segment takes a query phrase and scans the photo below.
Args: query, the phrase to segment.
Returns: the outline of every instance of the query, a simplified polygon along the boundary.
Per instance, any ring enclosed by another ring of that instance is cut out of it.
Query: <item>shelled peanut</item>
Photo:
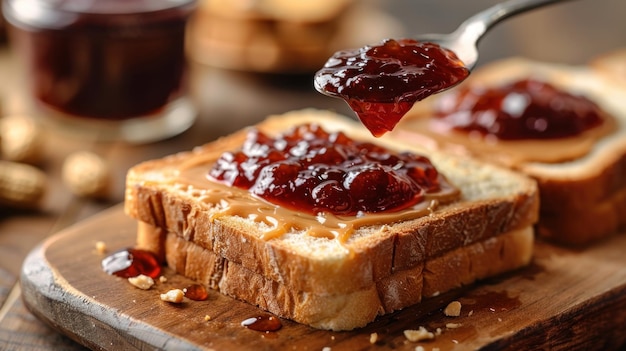
[[[32,208],[37,207],[46,190],[47,178],[45,174],[37,168],[27,164],[8,161],[0,160],[0,205],[21,208]]]
[[[47,178],[46,173],[30,164],[38,162],[41,156],[41,131],[34,121],[22,116],[7,116],[0,118],[0,162],[0,205],[19,208],[36,208],[45,193],[47,185]]]
[[[4,160],[27,163],[32,164],[38,162],[42,155],[42,133],[40,128],[35,121],[27,117],[16,115],[14,116],[6,116],[0,119],[0,154]]]
[[[109,176],[110,174],[109,167],[105,161],[95,153],[86,151],[80,151],[71,154],[65,159],[62,170],[62,179],[65,185],[73,194],[83,197],[99,197],[105,195],[107,189],[110,182]]]

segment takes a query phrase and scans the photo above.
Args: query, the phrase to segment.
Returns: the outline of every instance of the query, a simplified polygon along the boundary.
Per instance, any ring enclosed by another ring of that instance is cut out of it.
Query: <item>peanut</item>
[[[35,163],[41,159],[43,134],[40,127],[29,117],[17,116],[7,116],[0,119],[0,151],[3,159],[11,161],[29,163]]]
[[[47,185],[47,177],[42,171],[30,165],[8,161],[0,161],[0,203],[13,207],[28,208],[33,208],[38,205],[45,192]]]
[[[174,303],[182,303],[184,298],[184,294],[182,290],[178,289],[172,289],[163,294],[160,294],[160,299],[163,301]]]
[[[102,158],[94,153],[85,151],[79,151],[70,155],[64,160],[62,171],[62,180],[72,193],[78,196],[85,197],[96,197],[104,195],[108,187],[110,179],[110,171],[108,166]]]

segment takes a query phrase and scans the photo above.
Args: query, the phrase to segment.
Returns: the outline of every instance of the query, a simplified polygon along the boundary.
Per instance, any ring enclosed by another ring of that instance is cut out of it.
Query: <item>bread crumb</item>
[[[446,328],[451,329],[455,329],[460,327],[462,325],[459,323],[447,323],[446,326]]]
[[[160,276],[159,278],[159,282],[162,283],[163,283],[167,282],[167,278],[164,276]]]
[[[330,347],[326,346],[328,347],[323,347],[322,351],[331,351],[331,347]]]
[[[472,309],[468,314],[468,317],[472,316],[474,312]]]
[[[442,329],[440,328],[436,328],[435,336],[436,335],[438,336],[442,334]]]
[[[95,244],[96,249],[97,253],[101,254],[105,254],[107,250],[107,247],[105,242],[103,241],[97,241]]]
[[[163,301],[175,303],[180,303],[183,301],[184,295],[183,291],[180,289],[172,289],[165,293],[160,295],[160,299]]]
[[[370,336],[370,342],[371,344],[375,344],[377,342],[378,338],[378,334],[376,333],[371,333]]]
[[[418,342],[418,341],[434,339],[435,335],[422,326],[420,326],[418,330],[404,330],[404,335],[406,339],[412,342]]]
[[[439,351],[441,350],[437,347],[435,347],[431,350],[434,351]]]
[[[148,290],[155,284],[154,280],[151,277],[141,274],[135,277],[129,277],[128,280],[132,285],[140,289],[144,290]]]
[[[444,314],[449,317],[456,317],[460,316],[462,304],[458,301],[453,301],[448,304],[444,310]]]
[[[424,347],[420,345],[415,347],[415,351],[425,351]]]
[[[211,320],[211,316],[207,315],[205,315],[204,320],[206,321],[210,321]]]

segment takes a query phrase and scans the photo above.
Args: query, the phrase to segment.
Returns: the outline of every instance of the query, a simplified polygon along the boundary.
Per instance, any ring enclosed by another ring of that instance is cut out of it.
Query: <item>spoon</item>
[[[393,129],[400,120],[412,107],[414,103],[434,94],[447,90],[463,81],[474,67],[478,58],[477,44],[484,34],[496,24],[511,16],[550,4],[567,0],[508,0],[482,11],[466,20],[451,34],[428,34],[414,39],[386,40],[380,45],[368,46],[358,49],[337,51],[314,76],[314,87],[320,92],[329,96],[343,98],[374,136],[380,136]]]
[[[474,67],[478,59],[478,54],[477,45],[481,38],[494,26],[500,22],[510,17],[538,8],[551,4],[570,0],[510,0],[498,4],[484,10],[467,19],[453,32],[449,34],[429,34],[421,35],[415,39],[420,42],[429,42],[437,44],[454,52],[463,63],[470,70]]]

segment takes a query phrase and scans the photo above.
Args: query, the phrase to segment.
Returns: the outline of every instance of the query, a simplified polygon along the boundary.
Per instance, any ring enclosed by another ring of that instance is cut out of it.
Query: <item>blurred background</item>
[[[49,235],[121,202],[124,194],[124,180],[127,169],[139,162],[191,148],[257,122],[269,115],[309,107],[331,109],[350,116],[354,115],[344,102],[321,95],[314,90],[312,82],[313,74],[335,50],[377,43],[388,37],[410,37],[418,34],[451,32],[466,18],[499,2],[492,0],[200,0],[187,28],[188,90],[197,112],[194,124],[187,130],[167,139],[143,144],[85,139],[78,135],[60,135],[46,129],[32,135],[38,142],[29,144],[38,146],[36,161],[13,159],[17,163],[29,163],[38,170],[46,186],[36,196],[40,199],[19,208],[0,203],[0,347],[11,345],[10,349],[29,350],[57,349],[80,350],[72,342],[59,336],[33,318],[20,302],[19,291],[13,288],[19,277],[22,260],[34,246]],[[480,57],[478,67],[499,59],[513,56],[582,66],[597,57],[619,49],[626,49],[626,0],[571,0],[527,13],[500,23],[479,44]],[[5,22],[0,29],[0,123],[16,115],[38,121],[47,117],[31,110],[23,66],[26,60],[15,50],[19,43],[11,36],[5,37],[7,26]],[[102,164],[85,157],[79,164],[79,180],[103,181],[97,189],[83,192],[62,174],[71,155],[86,150]],[[13,132],[28,129],[6,128],[0,131],[0,141],[19,143],[28,139]],[[11,189],[13,180],[1,178],[0,189]],[[5,174],[0,164],[0,176]]]
[[[479,65],[498,59],[518,55],[533,59],[574,64],[584,64],[590,59],[602,54],[626,46],[626,21],[623,20],[626,15],[626,2],[622,0],[577,0],[562,2],[515,17],[499,24],[487,34],[479,45],[480,53]],[[444,32],[451,32],[458,23],[480,10],[498,3],[500,1],[488,0],[463,1],[459,0],[396,0],[378,2],[384,8],[404,25],[407,33]]]

